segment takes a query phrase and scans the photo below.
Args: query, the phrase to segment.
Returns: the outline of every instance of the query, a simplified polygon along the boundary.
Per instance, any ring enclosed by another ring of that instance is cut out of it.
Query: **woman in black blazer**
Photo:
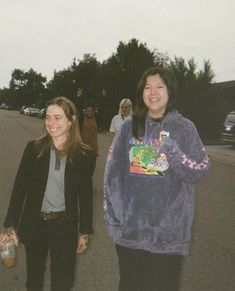
[[[13,238],[18,246],[18,240],[24,244],[26,252],[27,278],[27,290],[34,291],[42,290],[46,259],[49,250],[51,259],[51,291],[68,291],[72,288],[74,276],[76,257],[76,253],[83,253],[87,247],[89,235],[93,233],[92,222],[92,176],[95,160],[95,153],[87,146],[82,143],[78,127],[76,108],[71,101],[64,97],[58,97],[48,102],[43,136],[27,144],[17,173],[7,214],[4,224],[6,230],[1,236],[1,245],[4,245],[9,238]]]

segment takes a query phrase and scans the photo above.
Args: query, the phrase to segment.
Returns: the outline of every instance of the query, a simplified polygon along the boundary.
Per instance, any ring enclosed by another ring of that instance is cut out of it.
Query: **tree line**
[[[24,105],[28,106],[34,104],[39,107],[44,107],[46,102],[50,99],[56,96],[65,96],[73,100],[78,87],[83,88],[89,97],[96,101],[98,99],[102,89],[105,89],[111,99],[113,114],[117,113],[119,101],[124,98],[129,98],[134,102],[135,94],[137,83],[144,70],[151,66],[161,66],[170,68],[174,72],[178,85],[177,109],[193,121],[196,125],[202,137],[209,137],[214,134],[211,130],[213,118],[210,113],[210,109],[213,101],[210,91],[214,76],[211,64],[209,60],[205,60],[202,68],[199,69],[193,57],[188,60],[176,56],[172,59],[165,53],[161,53],[157,49],[151,50],[147,47],[146,43],[142,43],[136,39],[131,39],[127,43],[120,41],[116,50],[108,59],[102,62],[98,61],[95,55],[85,54],[82,59],[74,58],[68,67],[60,71],[55,71],[52,79],[48,82],[46,77],[32,69],[25,71],[17,68],[13,70],[8,88],[0,89],[0,103],[4,102],[17,109]]]

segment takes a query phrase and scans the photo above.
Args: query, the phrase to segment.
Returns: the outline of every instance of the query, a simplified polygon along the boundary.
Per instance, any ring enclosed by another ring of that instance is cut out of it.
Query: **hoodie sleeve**
[[[190,183],[196,183],[200,181],[204,177],[208,171],[209,165],[209,159],[205,149],[195,127],[193,123],[189,122],[187,127],[183,128],[183,133],[178,140],[169,138],[165,138],[162,146],[161,151],[166,154],[170,167],[170,168],[179,179],[185,182]]]
[[[117,227],[122,224],[122,207],[121,203],[122,199],[120,199],[122,192],[127,159],[126,156],[128,153],[126,146],[127,144],[127,138],[125,132],[127,127],[123,126],[118,132],[115,137],[110,147],[105,168],[104,179],[104,216],[105,222],[109,229],[113,227]]]

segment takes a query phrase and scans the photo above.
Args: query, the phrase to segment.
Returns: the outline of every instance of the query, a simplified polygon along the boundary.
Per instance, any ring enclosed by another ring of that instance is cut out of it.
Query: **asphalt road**
[[[195,221],[193,229],[193,237],[190,254],[184,261],[180,291],[235,291],[235,233],[234,229],[235,215],[235,174],[235,150],[230,147],[208,147],[208,151],[211,157],[212,163],[208,176],[196,187],[196,202]],[[102,199],[103,175],[105,160],[111,140],[109,134],[99,134],[99,140],[100,154],[94,176],[94,224],[95,234],[86,254],[78,257],[76,277],[74,291],[117,291],[118,275],[117,259],[112,240],[107,234],[103,220]],[[42,121],[36,118],[23,116],[14,111],[0,111],[0,218],[1,226],[5,216],[14,179],[25,144],[30,140],[40,135],[42,131]],[[17,266],[11,269],[7,269],[0,265],[0,291],[25,291],[25,266],[24,249],[22,245],[18,251],[18,259]],[[49,291],[49,271],[45,277],[45,291]]]

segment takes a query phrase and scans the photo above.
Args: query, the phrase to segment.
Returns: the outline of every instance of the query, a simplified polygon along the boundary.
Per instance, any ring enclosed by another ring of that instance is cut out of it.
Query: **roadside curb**
[[[206,146],[206,149],[208,154],[211,159],[216,161],[221,162],[227,165],[235,166],[235,150],[232,148],[224,146]]]

